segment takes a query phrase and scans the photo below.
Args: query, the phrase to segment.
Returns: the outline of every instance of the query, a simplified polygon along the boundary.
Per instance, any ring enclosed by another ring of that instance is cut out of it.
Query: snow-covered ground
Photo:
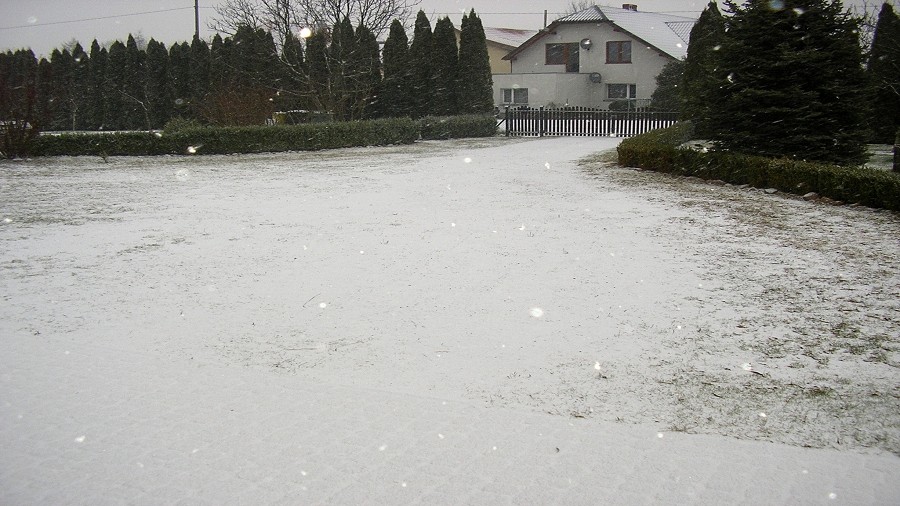
[[[616,167],[604,156],[620,139],[600,138],[514,139],[498,138],[305,153],[198,157],[38,159],[0,164],[0,504],[305,503],[687,503],[897,504],[900,494],[900,221],[897,214],[811,203],[792,198]]]

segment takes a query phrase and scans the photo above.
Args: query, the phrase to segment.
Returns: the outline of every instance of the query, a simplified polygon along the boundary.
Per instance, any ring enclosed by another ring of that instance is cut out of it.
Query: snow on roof
[[[536,30],[526,30],[507,28],[484,27],[485,36],[487,40],[513,48],[517,48],[539,32]]]
[[[579,23],[597,23],[608,22],[674,58],[680,59],[686,56],[690,31],[697,19],[658,13],[638,11],[613,7],[595,5],[588,8],[553,21],[548,30],[560,24]],[[530,45],[544,34],[540,33],[530,39],[526,44]],[[521,46],[507,57],[511,57],[526,46]]]

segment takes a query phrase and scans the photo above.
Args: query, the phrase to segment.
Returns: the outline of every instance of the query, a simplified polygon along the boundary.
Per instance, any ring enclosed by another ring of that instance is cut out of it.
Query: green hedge
[[[895,210],[900,210],[900,174],[862,167],[845,167],[787,159],[777,159],[733,153],[711,151],[705,152],[677,147],[691,138],[692,130],[690,123],[679,123],[672,127],[623,140],[618,147],[619,164],[662,172],[720,180],[735,184],[747,184],[760,188],[774,188],[784,192],[802,195],[811,192],[839,201],[857,203],[871,207]]]
[[[417,121],[405,118],[350,122],[330,122],[294,125],[238,127],[204,127],[190,122],[174,123],[162,133],[134,132],[62,134],[43,135],[35,138],[30,147],[31,156],[87,155],[100,156],[140,156],[174,154],[221,154],[316,150],[360,146],[407,144],[419,139],[440,139],[494,136],[497,130],[496,120],[491,116],[468,115],[452,117],[430,117]]]
[[[491,115],[463,115],[462,116],[440,117],[429,116],[420,120],[421,135],[422,139],[441,139],[480,137],[489,137],[497,134],[497,120]]]
[[[205,127],[186,127],[160,133],[134,132],[43,135],[35,139],[30,149],[32,156],[81,155],[108,156],[136,156],[174,154],[187,154],[192,150],[198,154],[221,154],[316,150],[360,146],[400,144],[412,143],[420,136],[419,125],[410,119],[386,119],[360,122],[340,122],[283,126],[228,127],[221,128]]]

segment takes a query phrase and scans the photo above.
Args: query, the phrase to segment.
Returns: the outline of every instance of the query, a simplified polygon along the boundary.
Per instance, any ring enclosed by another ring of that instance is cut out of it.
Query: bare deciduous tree
[[[217,15],[210,24],[210,28],[222,33],[231,34],[235,33],[239,25],[247,25],[254,28],[262,28],[272,33],[278,45],[283,45],[288,33],[298,33],[301,28],[307,27],[313,29],[320,28],[329,29],[348,17],[355,26],[364,25],[377,35],[381,35],[394,19],[406,20],[410,18],[414,8],[419,4],[421,0],[225,0],[216,9]]]

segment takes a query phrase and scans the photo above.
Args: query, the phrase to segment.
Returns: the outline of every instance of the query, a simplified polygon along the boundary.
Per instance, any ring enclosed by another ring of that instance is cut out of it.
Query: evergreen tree
[[[879,14],[867,67],[868,78],[872,89],[871,93],[870,134],[873,142],[888,144],[892,142],[900,124],[900,19],[891,6],[885,1]]]
[[[106,49],[101,47],[96,39],[91,43],[88,71],[88,75],[86,89],[86,100],[84,103],[84,111],[81,115],[84,119],[86,125],[85,128],[89,130],[100,130],[104,120],[104,109],[105,105],[104,94],[104,87],[107,58],[107,53]]]
[[[71,109],[72,116],[71,120],[71,128],[75,130],[86,130],[90,128],[86,112],[90,107],[90,97],[88,93],[90,78],[90,58],[80,43],[76,43],[72,50],[73,65],[72,69],[70,97]]]
[[[394,20],[390,27],[389,33],[383,48],[383,79],[377,107],[380,116],[391,117],[402,117],[411,115],[410,104],[410,72],[408,40],[404,27],[398,20]]]
[[[288,32],[285,37],[281,58],[282,62],[281,68],[282,72],[281,83],[276,109],[284,111],[302,109],[308,109],[305,99],[305,77],[308,71],[304,57],[303,48],[301,39]]]
[[[353,61],[353,68],[357,69],[358,77],[354,91],[354,109],[353,118],[358,119],[369,118],[375,116],[376,104],[375,95],[381,82],[381,66],[379,45],[373,32],[361,24],[356,31],[356,56]]]
[[[187,119],[195,117],[193,106],[199,105],[192,102],[192,92],[190,84],[191,79],[190,64],[190,49],[186,42],[173,44],[169,50],[169,73],[168,77],[170,92],[173,102],[172,116]]]
[[[864,108],[860,107],[865,89],[862,54],[858,38],[859,21],[844,11],[839,0],[785,0],[776,6],[766,0],[750,0],[741,7],[730,0],[725,0],[731,15],[720,53],[721,90],[711,104],[706,130],[719,147],[740,152],[849,164],[861,163],[865,158]]]
[[[169,67],[168,63],[169,55],[164,45],[151,38],[146,48],[146,61],[145,92],[147,105],[150,118],[150,128],[163,128],[172,115],[173,101],[169,84]]]
[[[9,122],[0,134],[0,155],[9,158],[28,154],[28,146],[31,140],[42,129],[43,123],[38,114],[38,63],[33,52],[29,49],[6,53],[0,56],[0,121]]]
[[[332,38],[328,53],[329,81],[329,97],[330,109],[336,119],[349,120],[352,107],[350,101],[351,95],[356,83],[356,69],[352,68],[351,62],[356,50],[356,36],[351,22],[347,16],[340,23],[335,25],[332,34]]]
[[[120,92],[123,96],[123,120],[126,129],[149,129],[149,110],[147,106],[144,85],[144,67],[145,53],[138,46],[134,37],[130,34],[126,42],[126,52],[124,74],[122,78],[122,87]]]
[[[459,108],[456,94],[458,86],[458,50],[454,26],[449,16],[438,20],[433,35],[432,63],[434,80],[434,87],[429,108],[430,114],[440,116],[457,115]]]
[[[492,80],[489,57],[487,50],[486,39],[481,21],[473,9],[468,16],[464,16],[461,25],[458,68],[459,77],[458,82],[458,97],[461,114],[469,114],[488,113],[493,111],[494,106],[493,101]]]
[[[668,63],[656,77],[656,82],[657,86],[651,98],[651,104],[654,109],[660,111],[679,111],[681,104],[679,97],[680,87],[683,81],[683,77],[685,65],[685,60],[673,60]]]
[[[415,21],[414,36],[409,48],[410,80],[410,113],[415,118],[423,117],[429,113],[429,103],[433,93],[433,83],[432,60],[433,56],[432,27],[424,11],[420,10]]]
[[[105,100],[104,105],[104,118],[101,128],[108,130],[119,130],[127,128],[124,118],[125,112],[124,97],[122,93],[124,76],[127,65],[127,53],[126,46],[120,41],[116,41],[109,47],[106,69],[104,76],[103,95]]]
[[[317,30],[307,40],[306,62],[308,66],[308,76],[309,96],[316,109],[320,111],[328,111],[330,106],[328,98],[329,88],[328,43],[326,34],[321,30]]]
[[[46,96],[49,109],[45,111],[49,118],[48,130],[73,130],[72,115],[72,102],[73,98],[70,93],[72,87],[73,59],[68,50],[54,49],[49,60],[49,67],[42,73],[41,92]]]
[[[209,91],[210,83],[210,49],[208,44],[203,40],[195,36],[191,44],[190,57],[190,76],[191,102],[198,103],[204,99]]]
[[[714,1],[710,1],[691,31],[687,53],[684,64],[682,81],[679,93],[681,104],[680,110],[682,120],[693,120],[697,135],[701,137],[709,136],[705,130],[706,120],[712,97],[716,95],[720,84],[716,76],[716,71],[719,53],[725,34],[725,21]]]
[[[227,81],[226,77],[228,74],[227,68],[230,57],[223,38],[217,33],[213,38],[210,47],[210,55],[209,82],[208,87],[209,91],[217,89],[224,85]]]

